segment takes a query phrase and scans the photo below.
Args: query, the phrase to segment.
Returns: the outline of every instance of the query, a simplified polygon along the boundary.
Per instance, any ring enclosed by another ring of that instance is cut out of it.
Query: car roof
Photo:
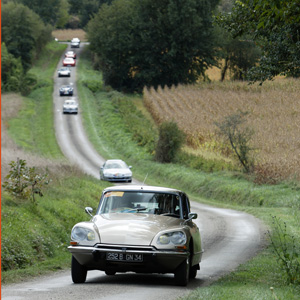
[[[105,162],[125,162],[123,160],[119,159],[110,159]]]
[[[119,186],[114,186],[105,188],[103,192],[114,191],[122,191],[139,192],[143,191],[144,192],[164,192],[175,193],[179,193],[182,191],[173,188],[161,187],[157,186],[137,185],[121,185]]]

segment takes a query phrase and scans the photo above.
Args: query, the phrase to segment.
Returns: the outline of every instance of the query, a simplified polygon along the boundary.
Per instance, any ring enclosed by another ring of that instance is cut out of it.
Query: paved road
[[[123,299],[138,300],[142,299],[147,300],[172,300],[187,294],[197,287],[206,286],[221,276],[231,271],[257,253],[264,243],[264,229],[259,220],[250,215],[233,210],[216,208],[192,202],[192,211],[198,213],[199,218],[195,220],[201,231],[204,250],[203,260],[201,264],[201,268],[195,280],[191,281],[187,287],[180,287],[174,286],[173,275],[138,275],[133,273],[121,274],[114,276],[107,276],[104,272],[96,271],[89,271],[86,283],[73,285],[69,270],[55,273],[50,276],[36,278],[31,281],[2,287],[2,300],[29,300],[42,299],[46,300],[60,299],[64,300],[95,299],[116,300]],[[104,160],[94,149],[86,137],[81,121],[80,109],[78,115],[62,115],[62,109],[63,97],[58,96],[58,90],[61,85],[70,83],[74,85],[75,92],[74,96],[80,102],[77,96],[75,66],[72,70],[71,78],[55,78],[55,85],[53,97],[56,134],[58,142],[64,154],[69,160],[78,165],[87,173],[99,179],[99,168]],[[76,51],[80,54],[81,49]]]

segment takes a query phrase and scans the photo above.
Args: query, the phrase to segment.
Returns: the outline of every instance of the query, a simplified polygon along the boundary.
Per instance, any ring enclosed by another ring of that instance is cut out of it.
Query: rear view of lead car
[[[85,211],[93,217],[90,221],[77,223],[72,229],[69,250],[72,254],[72,260],[71,275],[74,283],[81,283],[85,282],[88,270],[98,270],[103,271],[108,275],[114,275],[119,272],[154,273],[173,273],[176,285],[186,286],[190,278],[195,278],[200,266],[202,251],[200,233],[193,219],[197,218],[197,214],[190,212],[190,205],[188,197],[184,192],[174,189],[149,186],[116,186],[107,188],[103,192],[95,215],[92,214],[92,208],[87,207]]]

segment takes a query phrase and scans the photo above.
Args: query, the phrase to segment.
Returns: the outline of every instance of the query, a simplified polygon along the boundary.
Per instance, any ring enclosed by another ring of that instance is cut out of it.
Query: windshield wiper
[[[136,211],[138,212],[148,209],[144,207],[145,208],[140,207],[142,208],[135,208],[128,211],[129,212]]]

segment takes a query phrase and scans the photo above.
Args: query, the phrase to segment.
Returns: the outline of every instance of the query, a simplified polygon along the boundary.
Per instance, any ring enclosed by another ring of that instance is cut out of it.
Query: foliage
[[[180,149],[184,142],[184,135],[179,129],[175,121],[165,122],[160,125],[159,130],[159,136],[156,147],[155,159],[159,162],[164,163],[169,163],[173,161],[176,155]]]
[[[18,2],[28,7],[38,15],[39,15],[42,20],[47,24],[52,24],[50,25],[55,26],[59,20],[62,15],[63,14],[67,13],[68,7],[66,6],[66,2],[63,0],[49,0],[45,1],[41,0],[18,0]]]
[[[185,166],[192,169],[199,170],[203,172],[216,172],[225,170],[232,171],[236,170],[237,168],[232,165],[234,164],[218,159],[210,159],[205,157],[201,155],[197,155],[188,153],[183,150],[177,154],[174,162]]]
[[[240,1],[236,1],[231,13],[227,14],[219,14],[216,18],[218,24],[230,32],[234,37],[241,36],[248,33],[256,43],[261,47],[262,53],[259,66],[252,69],[248,76],[251,80],[263,82],[268,79],[272,79],[279,74],[297,77],[300,77],[300,39],[299,35],[300,25],[300,8],[298,0],[284,1],[249,0],[244,0]]]
[[[286,274],[288,284],[296,284],[300,285],[300,253],[299,244],[295,236],[288,234],[287,230],[287,226],[286,222],[282,222],[279,218],[273,216],[273,227],[274,231],[269,233],[269,235],[273,249],[277,257],[277,260],[284,270]]]
[[[41,50],[51,38],[51,27],[45,25],[38,15],[27,7],[21,4],[17,4],[10,2],[1,6],[2,18],[2,40],[5,44],[8,52],[16,58],[20,58],[25,72],[29,69],[35,57],[37,57]]]
[[[48,178],[48,174],[46,173],[42,175],[36,172],[36,167],[27,167],[26,161],[18,158],[17,162],[13,161],[10,163],[11,169],[6,177],[4,182],[2,186],[4,189],[6,191],[14,196],[25,199],[31,199],[32,204],[37,204],[35,197],[35,194],[38,194],[39,196],[43,196],[42,190],[43,186],[49,184],[50,180]]]
[[[32,74],[24,73],[23,67],[20,58],[16,58],[11,54],[7,50],[5,43],[2,43],[1,48],[1,83],[2,91],[9,92],[20,92],[24,95],[28,95],[34,87],[37,82],[37,78]]]
[[[73,14],[78,15],[80,19],[80,25],[83,29],[84,28],[93,16],[93,15],[97,13],[102,4],[106,4],[110,5],[112,1],[113,0],[68,0],[68,1],[70,5],[70,13]]]
[[[57,13],[57,20],[55,26],[57,28],[63,28],[68,25],[67,24],[72,22],[72,17],[69,16],[69,5],[68,0],[60,0],[60,8]]]
[[[216,63],[215,58],[211,13],[218,1],[200,1],[192,0],[184,1],[166,0],[162,1],[154,0],[115,0],[110,6],[104,5],[100,8],[99,12],[89,23],[87,27],[88,38],[91,43],[92,50],[98,55],[105,83],[119,90],[140,90],[145,86],[169,86],[173,84],[194,82],[201,77],[205,78],[205,70]]]
[[[241,112],[225,117],[224,122],[215,122],[219,130],[219,134],[229,141],[231,147],[244,169],[248,173],[253,170],[253,163],[250,158],[250,151],[253,150],[249,145],[249,143],[254,133],[253,130],[249,129],[248,127],[244,128],[242,126],[245,121],[245,116],[249,113],[245,112]]]
[[[260,51],[253,41],[243,38],[238,39],[238,38],[233,39],[222,29],[219,33],[220,45],[222,50],[220,52],[224,60],[224,64],[221,71],[221,81],[224,80],[228,70],[230,71],[231,79],[236,80],[243,80],[247,79],[247,75],[250,69],[255,66],[258,62]]]
[[[2,91],[19,91],[20,81],[24,73],[22,64],[20,58],[16,58],[11,54],[9,53],[5,44],[6,43],[2,43],[1,48],[1,83]]]
[[[57,166],[57,172],[52,174],[53,182],[49,187],[49,192],[43,196],[45,199],[37,206],[33,206],[25,202],[21,202],[17,201],[7,193],[3,193],[1,201],[2,205],[1,213],[2,217],[1,238],[1,258],[2,280],[4,281],[12,274],[24,270],[21,280],[23,280],[31,267],[38,266],[36,273],[32,276],[36,276],[50,267],[54,270],[65,268],[69,268],[70,262],[70,254],[67,249],[69,242],[71,229],[74,224],[81,221],[90,219],[84,211],[85,206],[97,207],[101,190],[105,188],[107,184],[102,183],[95,179],[84,175],[70,166],[61,164]]]
[[[120,114],[124,122],[125,127],[128,131],[132,133],[132,139],[136,142],[138,146],[143,147],[151,154],[153,154],[155,150],[155,144],[157,133],[155,129],[151,126],[149,126],[149,121],[145,119],[144,115],[140,112],[139,112],[131,99],[118,92],[112,92],[107,95],[112,99],[112,103],[115,108]]]

